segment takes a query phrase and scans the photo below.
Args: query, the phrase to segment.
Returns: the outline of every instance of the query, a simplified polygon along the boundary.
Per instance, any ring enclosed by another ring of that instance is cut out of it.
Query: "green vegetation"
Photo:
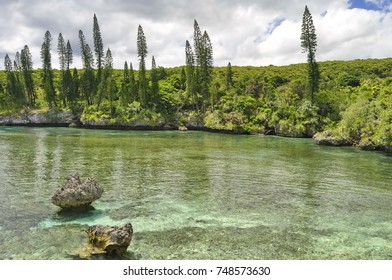
[[[146,38],[143,29],[141,25],[138,26],[137,43],[137,52],[139,59],[139,73],[138,86],[139,84],[138,90],[139,96],[138,101],[140,101],[144,108],[145,107],[150,107],[150,100],[148,92],[147,84],[146,71],[146,62],[145,62],[148,52]]]
[[[310,97],[311,102],[313,103],[315,94],[318,90],[319,78],[319,74],[318,65],[316,61],[315,55],[317,48],[317,38],[316,33],[311,14],[307,6],[305,6],[305,10],[303,16],[302,28],[301,37],[301,46],[303,52],[307,52],[308,72],[308,78]]]
[[[54,79],[51,61],[51,45],[52,37],[50,32],[46,31],[44,38],[44,42],[41,49],[42,69],[43,69],[42,76],[43,89],[45,93],[45,99],[49,105],[49,108],[58,107],[58,104],[56,96],[56,92],[53,79]]]
[[[341,112],[341,119],[339,123],[331,129],[331,133],[337,137],[345,140],[350,144],[360,146],[367,149],[379,149],[392,151],[392,76],[384,79],[365,80],[360,86],[353,88],[349,87],[346,91],[350,98],[350,103],[346,110]]]
[[[51,36],[49,30],[45,35],[41,51],[42,69],[32,70],[31,56],[26,45],[19,64],[17,54],[14,65],[9,56],[4,57],[5,71],[0,71],[0,109],[3,114],[15,114],[15,112],[44,109],[69,110],[79,114],[83,122],[112,125],[175,126],[184,126],[240,133],[275,133],[279,135],[293,137],[311,137],[318,132],[327,130],[336,138],[343,139],[347,143],[368,148],[389,149],[392,145],[392,59],[378,59],[320,62],[316,64],[315,53],[317,45],[315,31],[310,12],[305,8],[301,47],[308,53],[308,63],[285,66],[249,67],[237,67],[228,63],[227,67],[213,67],[213,54],[212,45],[207,32],[202,32],[196,20],[194,22],[194,38],[193,47],[188,40],[185,45],[185,66],[167,69],[158,66],[153,56],[150,70],[146,70],[147,42],[143,29],[139,25],[136,43],[139,60],[139,71],[134,71],[132,63],[125,62],[123,70],[113,69],[113,59],[109,47],[104,58],[102,39],[97,20],[94,14],[94,49],[98,68],[94,68],[94,56],[81,29],[79,35],[83,69],[69,70],[73,60],[71,45],[60,35],[57,46],[60,62],[60,70],[53,70],[51,66]]]

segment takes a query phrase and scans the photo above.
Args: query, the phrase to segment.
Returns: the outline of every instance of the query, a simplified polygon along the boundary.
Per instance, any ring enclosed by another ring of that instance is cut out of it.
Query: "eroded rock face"
[[[25,113],[20,116],[0,116],[0,124],[7,125],[27,125],[27,126],[31,125],[35,126],[36,125],[50,125],[63,126],[67,126],[79,118],[69,111],[61,112],[51,110],[47,111],[49,112],[43,113]]]
[[[320,133],[316,133],[313,138],[317,143],[321,145],[338,146],[346,146],[351,144],[347,141],[347,140],[337,136],[332,133],[333,132],[328,131],[324,131]]]
[[[87,206],[96,200],[100,198],[104,190],[96,181],[95,179],[89,178],[84,182],[81,182],[79,173],[77,172],[67,177],[65,185],[55,192],[52,198],[52,203],[64,209],[80,208]]]
[[[97,225],[91,226],[86,230],[89,240],[90,245],[93,249],[92,254],[99,252],[104,253],[111,255],[120,255],[125,253],[132,240],[133,230],[131,223],[128,223],[120,227],[114,227],[101,225]]]

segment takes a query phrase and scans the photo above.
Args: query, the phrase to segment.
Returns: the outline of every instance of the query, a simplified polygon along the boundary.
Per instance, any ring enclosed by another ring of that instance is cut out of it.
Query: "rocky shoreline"
[[[313,136],[313,139],[317,144],[327,146],[355,146],[360,148],[363,150],[377,151],[381,151],[389,153],[392,153],[392,146],[379,145],[372,143],[361,141],[358,143],[354,143],[351,141],[339,135],[335,135],[333,132],[329,131],[325,131],[317,133]]]
[[[49,111],[46,113],[24,113],[18,116],[8,116],[0,115],[0,126],[16,126],[39,127],[69,127],[91,129],[122,130],[150,130],[157,131],[174,130],[185,131],[189,130],[194,131],[203,131],[230,134],[250,134],[243,131],[239,131],[219,129],[214,129],[206,127],[201,121],[194,119],[190,119],[185,125],[175,124],[170,124],[163,119],[153,124],[148,121],[138,120],[131,123],[114,123],[109,120],[111,119],[99,120],[85,120],[79,115],[74,114],[70,111]]]
[[[193,119],[184,125],[174,124],[169,124],[163,119],[152,126],[148,121],[136,121],[132,124],[126,123],[113,123],[108,120],[95,121],[85,120],[80,116],[75,114],[70,111],[49,111],[45,113],[25,113],[18,116],[6,116],[0,115],[0,126],[20,126],[43,127],[72,127],[90,129],[136,130],[150,130],[157,131],[174,130],[187,131],[187,130],[211,132],[229,134],[250,134],[250,132],[219,129],[214,129],[206,127],[202,122]],[[312,138],[318,145],[335,146],[358,146],[362,149],[367,150],[374,150],[392,153],[392,146],[379,146],[372,143],[362,143],[356,144],[351,142],[328,131],[325,131],[314,134]],[[280,134],[269,131],[268,135],[278,135]]]
[[[62,112],[54,111],[49,111],[46,113],[23,113],[18,116],[8,116],[0,115],[0,125],[5,126],[46,126],[67,127],[75,125],[76,127],[78,122],[80,122],[79,118],[69,111]]]

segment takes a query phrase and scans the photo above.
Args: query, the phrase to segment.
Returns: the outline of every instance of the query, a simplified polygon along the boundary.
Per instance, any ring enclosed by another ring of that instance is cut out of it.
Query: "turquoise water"
[[[310,139],[293,139],[265,136],[227,135],[198,132],[99,131],[64,128],[40,128],[2,127],[0,133],[0,259],[73,259],[78,251],[78,247],[87,242],[86,227],[95,224],[118,225],[131,222],[134,229],[134,238],[128,250],[130,258],[139,259],[392,259],[392,157],[382,153],[363,151],[352,147],[341,148],[318,146]],[[51,203],[51,196],[65,181],[65,177],[78,170],[82,178],[93,177],[105,188],[102,198],[92,204],[93,208],[85,213],[64,213]]]

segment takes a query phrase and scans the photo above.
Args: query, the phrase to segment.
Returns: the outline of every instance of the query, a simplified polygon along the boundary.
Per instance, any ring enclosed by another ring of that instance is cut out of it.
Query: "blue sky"
[[[0,61],[7,53],[13,60],[17,51],[28,45],[33,56],[34,68],[41,67],[40,50],[45,32],[49,30],[53,36],[52,55],[52,65],[58,68],[58,57],[56,51],[57,39],[60,31],[65,39],[70,41],[74,51],[74,67],[81,67],[78,32],[81,28],[88,42],[93,47],[92,34],[93,14],[97,14],[105,48],[111,47],[115,68],[122,68],[125,60],[132,63],[137,70],[136,38],[138,24],[142,25],[147,39],[149,61],[154,54],[156,62],[159,66],[169,67],[185,65],[185,41],[193,39],[193,20],[197,19],[201,29],[207,31],[211,39],[214,53],[214,66],[226,66],[230,61],[232,65],[283,65],[306,62],[306,55],[301,52],[300,43],[301,19],[306,4],[313,16],[318,40],[318,49],[316,55],[317,61],[392,57],[392,0],[226,0],[114,0],[102,1],[80,0],[0,0]],[[0,62],[0,70],[5,68]]]
[[[392,2],[391,0],[349,0],[350,8],[358,8],[367,10],[371,10],[380,11],[384,10],[387,6],[391,4]]]

